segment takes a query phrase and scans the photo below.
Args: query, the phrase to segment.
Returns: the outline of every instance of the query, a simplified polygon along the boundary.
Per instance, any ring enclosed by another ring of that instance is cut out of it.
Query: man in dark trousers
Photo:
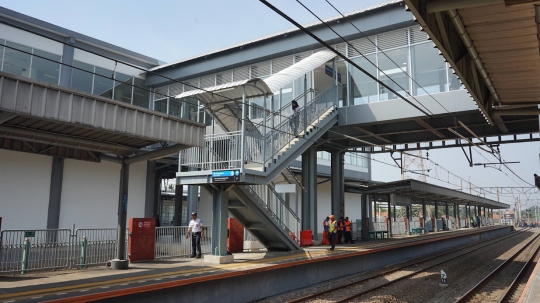
[[[340,217],[338,224],[338,237],[337,244],[342,244],[342,240],[344,229],[344,218],[342,217]]]
[[[348,217],[345,217],[344,224],[344,236],[345,240],[343,241],[347,244],[348,243],[354,244],[352,236],[351,222],[350,222]]]
[[[186,240],[191,232],[192,238],[192,253],[189,258],[201,258],[202,255],[201,250],[201,238],[204,236],[203,225],[200,219],[197,218],[197,213],[193,212],[191,215],[192,219],[189,224],[189,226],[186,235]]]
[[[338,222],[335,219],[334,215],[330,215],[329,218],[329,224],[328,233],[329,241],[331,246],[330,250],[334,250],[336,242],[337,230],[337,226]]]

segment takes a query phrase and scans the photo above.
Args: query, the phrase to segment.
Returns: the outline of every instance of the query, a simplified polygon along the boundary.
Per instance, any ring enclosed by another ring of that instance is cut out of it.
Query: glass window
[[[131,104],[132,91],[132,87],[133,77],[120,73],[117,72],[115,75],[115,79],[118,81],[115,81],[114,95],[114,99],[123,102]]]
[[[402,96],[407,97],[405,90],[409,91],[409,79],[405,72],[409,72],[408,61],[408,47],[385,52],[387,54],[378,53],[379,64],[379,69],[386,73],[379,72],[379,79],[384,83]],[[396,99],[400,97],[381,85],[380,88],[380,100],[387,100]]]
[[[95,74],[93,94],[98,95],[109,98],[112,98],[113,86],[113,81],[112,79],[113,75],[113,71],[95,66],[95,70],[96,76]]]
[[[304,86],[304,81],[305,81],[304,77],[300,77],[294,81],[294,94],[295,98],[299,96],[304,94],[305,91]],[[307,80],[307,88],[305,89],[309,90],[312,86],[312,77],[311,72],[310,72],[306,74]],[[299,106],[303,107],[304,105],[304,98],[299,98],[298,101]],[[309,93],[307,101],[309,102],[311,98]]]
[[[29,77],[30,71],[31,55],[29,54],[32,50],[31,48],[7,41],[6,44],[4,58],[3,67],[3,71],[9,73],[25,77]]]
[[[182,103],[181,99],[171,98],[170,97],[168,114],[171,115],[178,117],[181,117]]]
[[[166,98],[164,99],[162,99],[154,101],[154,110],[159,112],[166,113],[167,113],[167,103],[168,99]]]
[[[1,44],[0,49],[0,71],[1,69],[3,59],[4,47],[5,41],[0,39],[0,46]]]
[[[378,101],[378,96],[377,91],[378,83],[363,72],[351,65],[349,69],[349,74],[350,92],[352,104],[348,105],[355,105],[369,103]],[[352,61],[372,75],[377,75],[377,68],[370,62],[376,63],[376,59],[375,54],[364,57],[354,59]]]
[[[464,85],[462,85],[460,81],[456,75],[455,75],[453,70],[452,68],[448,66],[448,73],[449,85],[449,89],[450,91],[455,90],[464,89]]]
[[[198,107],[198,100],[194,98],[185,98],[183,104],[183,109],[184,107],[182,118],[187,119],[194,121],[197,121],[198,115],[197,111]]]
[[[92,93],[93,82],[93,78],[94,66],[84,63],[78,61],[74,61],[72,66],[77,67],[72,69],[72,75],[71,88],[89,93]]]
[[[439,55],[437,49],[433,48],[431,43],[424,43],[422,44],[411,46],[411,59],[413,66],[413,78],[418,84],[413,82],[414,92],[413,90],[414,95],[424,95],[434,93],[442,92],[446,91],[447,78],[446,69],[446,64],[443,59],[443,57]]]
[[[149,97],[150,93],[148,89],[146,89],[146,82],[144,79],[136,78],[134,80],[134,85],[135,85],[133,93],[133,103],[131,104],[146,108],[149,108]]]
[[[293,99],[293,84],[291,83],[282,88],[282,92],[281,96],[282,100],[281,101],[281,107],[285,109],[282,111],[282,115],[286,117],[288,117],[292,115],[292,109],[290,104],[289,104]]]
[[[34,79],[46,82],[53,84],[59,84],[60,66],[61,56],[42,51],[40,50],[34,49],[34,55],[32,59],[32,63],[30,77]]]
[[[250,119],[259,119],[264,118],[264,96],[260,98],[252,99],[250,103]]]

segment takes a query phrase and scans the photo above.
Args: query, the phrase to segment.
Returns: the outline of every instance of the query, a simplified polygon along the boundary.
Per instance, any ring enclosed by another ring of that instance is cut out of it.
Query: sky
[[[294,26],[257,0],[162,0],[154,2],[135,0],[105,0],[83,1],[61,0],[0,0],[0,5],[19,12],[42,20],[140,53],[167,62],[175,61],[291,28]],[[454,174],[479,186],[530,186],[506,170],[502,172],[490,167],[486,168],[479,166],[470,167],[461,149],[460,148],[429,150],[429,158]],[[501,154],[506,161],[520,161],[520,164],[509,164],[510,168],[528,183],[533,183],[533,173],[539,173],[539,142],[501,145]],[[372,179],[379,181],[393,181],[401,179],[400,169],[392,166],[394,162],[388,154],[377,154],[372,157],[387,164],[372,161]],[[302,24],[313,22],[315,18],[294,0],[268,0],[275,6]],[[380,0],[330,0],[341,12],[348,12],[383,2]],[[338,15],[324,0],[303,0],[321,19]],[[456,186],[435,179],[448,180],[433,170],[429,172],[428,182],[453,188]],[[473,156],[474,162],[489,162],[474,152]],[[511,196],[503,196],[500,201],[510,203],[515,199]],[[481,152],[491,162],[495,162],[493,155]],[[540,194],[534,194],[531,199],[540,199]],[[426,161],[426,167],[434,167],[430,161]],[[458,179],[454,178],[449,181],[456,184]],[[522,194],[521,201],[527,198]],[[540,202],[533,202],[539,206]]]

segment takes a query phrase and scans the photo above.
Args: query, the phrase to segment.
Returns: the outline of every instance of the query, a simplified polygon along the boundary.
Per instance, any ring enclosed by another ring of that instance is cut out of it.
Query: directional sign
[[[216,183],[239,182],[241,179],[241,175],[239,170],[225,170],[221,171],[213,171],[212,174],[212,183]]]
[[[26,238],[35,237],[35,231],[25,231],[24,235],[25,237]]]

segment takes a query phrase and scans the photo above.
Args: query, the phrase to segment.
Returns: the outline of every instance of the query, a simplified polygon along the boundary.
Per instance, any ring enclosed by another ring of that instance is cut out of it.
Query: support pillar
[[[369,233],[368,235],[369,229],[369,219],[368,215],[370,206],[369,208],[368,206],[369,202],[368,195],[362,193],[361,198],[361,217],[362,221],[361,234],[361,240],[364,241],[368,241],[369,239]]]
[[[423,227],[426,232],[427,232],[426,227],[426,207],[425,200],[423,199],[421,199],[422,203],[422,211],[423,223]]]
[[[74,47],[68,44],[63,44],[63,51],[62,55],[61,62],[66,65],[62,65],[61,70],[59,85],[61,86],[71,88],[72,72],[72,68],[74,56]],[[73,37],[69,37],[69,43],[75,43],[75,39]]]
[[[392,237],[392,211],[391,213],[392,206],[390,200],[390,194],[388,197],[388,204],[387,202],[388,208],[388,213],[387,220],[388,228],[387,226],[388,232],[388,236],[391,237]]]
[[[317,217],[317,162],[316,147],[310,147],[307,151],[302,154],[302,183],[307,192],[302,194],[302,230],[311,230],[315,240],[317,237],[318,225],[316,221]]]
[[[154,216],[154,205],[156,204],[157,196],[157,189],[159,189],[159,184],[156,185],[156,161],[147,161],[146,184],[145,200],[144,213],[144,218],[150,218]]]
[[[181,226],[182,224],[182,216],[183,196],[183,186],[181,185],[176,185],[175,188],[175,202],[174,213],[173,226]]]
[[[116,258],[120,260],[126,260],[126,231],[128,199],[129,170],[129,164],[125,163],[125,158],[122,161],[120,176],[119,188],[118,211],[117,235],[116,240]]]
[[[58,157],[52,157],[52,165],[50,187],[49,202],[48,206],[47,223],[47,229],[59,229],[59,223],[61,204],[61,198],[63,179],[64,162],[64,158]]]
[[[439,202],[435,201],[435,220],[434,224],[435,226],[433,227],[435,232],[439,231],[437,223],[438,218],[439,220],[438,209],[438,203]]]
[[[187,200],[187,214],[188,214],[186,219],[187,223],[189,222],[190,214],[194,212],[197,212],[197,208],[199,196],[199,186],[190,185],[189,187],[188,185]],[[198,170],[194,167],[190,167],[189,166],[188,171],[195,171]]]
[[[338,218],[344,216],[344,152],[332,152],[331,155],[331,213],[335,215]]]
[[[212,250],[211,254],[215,256],[227,256],[227,244],[228,214],[228,209],[229,195],[227,190],[229,185],[218,185],[216,189],[213,190],[213,212],[212,235],[211,244]]]

